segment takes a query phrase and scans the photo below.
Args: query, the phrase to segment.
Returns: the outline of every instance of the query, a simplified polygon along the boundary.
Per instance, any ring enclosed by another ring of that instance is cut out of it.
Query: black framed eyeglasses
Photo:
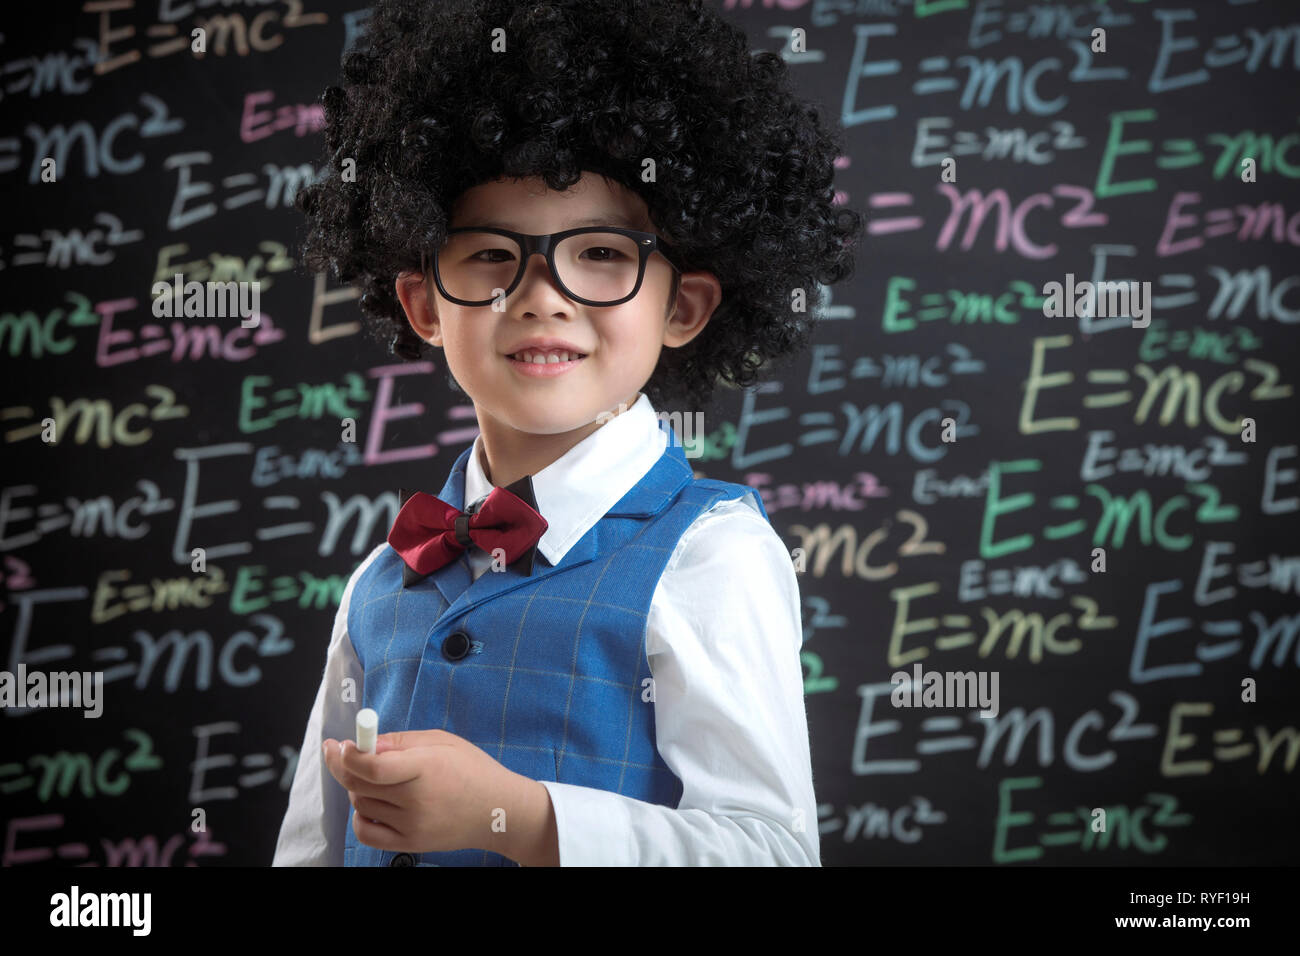
[[[530,235],[492,227],[459,227],[448,230],[446,239],[433,255],[433,275],[440,293],[450,301],[466,306],[484,306],[512,293],[522,279],[531,255],[539,253],[545,257],[552,277],[567,297],[588,306],[614,306],[634,298],[642,285],[649,255],[658,251],[675,271],[681,273],[680,257],[669,243],[652,233],[611,226],[593,226],[566,230],[546,235]],[[428,254],[421,258],[427,276]]]

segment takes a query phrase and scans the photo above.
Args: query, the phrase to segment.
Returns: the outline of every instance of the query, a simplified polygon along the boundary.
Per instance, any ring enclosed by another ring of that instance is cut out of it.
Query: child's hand
[[[494,811],[510,806],[520,787],[533,782],[510,770],[462,737],[440,730],[379,734],[375,753],[360,752],[353,741],[324,740],[324,759],[334,778],[346,788],[354,810],[353,828],[361,843],[383,850],[417,853],[479,848],[502,852],[505,833],[493,831]]]

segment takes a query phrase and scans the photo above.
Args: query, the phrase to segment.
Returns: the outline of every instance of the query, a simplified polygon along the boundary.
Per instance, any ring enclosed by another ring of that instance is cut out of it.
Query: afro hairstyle
[[[412,331],[394,290],[397,275],[422,268],[422,253],[442,245],[454,202],[467,188],[499,179],[540,177],[550,189],[565,190],[589,170],[621,184],[643,198],[655,227],[676,247],[688,270],[705,269],[719,280],[723,298],[703,331],[681,348],[664,348],[644,391],[655,407],[697,412],[709,405],[716,383],[743,388],[754,384],[770,362],[807,346],[816,317],[814,282],[830,285],[853,274],[853,247],[863,228],[859,212],[832,205],[837,132],[822,125],[817,108],[795,97],[783,58],[770,52],[751,53],[746,33],[695,0],[378,0],[359,44],[342,58],[342,84],[324,90],[326,168],[297,196],[296,207],[307,216],[300,261],[357,287],[368,330],[403,359],[429,358],[431,347]],[[493,52],[496,28],[504,29],[505,52]],[[796,288],[804,290],[805,309],[792,308]],[[654,161],[653,181],[642,180],[646,158]]]

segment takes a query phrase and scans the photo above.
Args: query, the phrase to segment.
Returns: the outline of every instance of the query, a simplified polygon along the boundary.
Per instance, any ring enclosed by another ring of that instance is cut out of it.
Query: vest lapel
[[[459,617],[481,603],[546,577],[590,562],[609,546],[601,543],[601,525],[605,517],[648,518],[658,514],[674,500],[682,487],[691,481],[693,474],[686,461],[682,448],[670,442],[657,462],[583,537],[569,549],[559,565],[550,565],[544,554],[537,550],[531,576],[487,571],[474,581],[465,556],[434,573],[431,577],[448,602],[444,617]],[[464,473],[469,453],[468,449],[458,459],[440,497],[463,509]]]

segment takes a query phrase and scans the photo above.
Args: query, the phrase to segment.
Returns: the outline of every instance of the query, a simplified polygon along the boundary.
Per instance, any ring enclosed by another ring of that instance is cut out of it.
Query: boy
[[[275,865],[820,865],[800,658],[802,634],[798,586],[789,555],[752,488],[695,477],[655,406],[706,407],[716,383],[749,386],[765,363],[806,345],[811,327],[791,299],[849,275],[861,217],[831,207],[834,139],[789,92],[779,56],[749,53],[744,35],[696,2],[582,2],[379,3],[368,26],[367,48],[345,59],[346,88],[326,91],[327,143],[335,174],[305,191],[301,206],[313,221],[305,261],[363,286],[362,308],[404,358],[442,348],[453,384],[472,399],[481,434],[457,459],[439,495],[408,494],[389,536],[355,570],[343,595],[276,851]],[[360,707],[380,713],[378,751],[360,754],[349,739]]]

